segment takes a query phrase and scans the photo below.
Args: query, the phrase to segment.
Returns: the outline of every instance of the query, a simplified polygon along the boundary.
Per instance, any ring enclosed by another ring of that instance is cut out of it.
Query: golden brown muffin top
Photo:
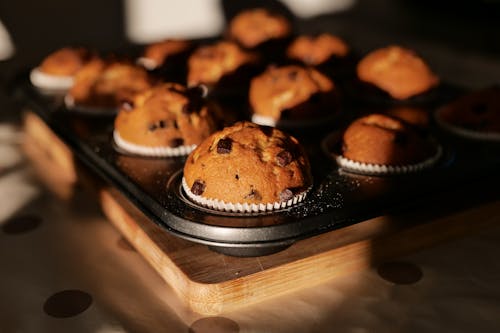
[[[91,52],[84,48],[78,47],[79,48],[68,47],[64,47],[52,53],[45,58],[40,65],[40,70],[47,74],[58,76],[72,76],[79,70],[92,58]]]
[[[226,41],[222,41],[215,44],[203,46],[199,48],[189,57],[188,64],[188,76],[187,80],[188,86],[192,86],[200,84],[205,84],[209,85],[217,83],[224,75],[229,74],[235,71],[243,65],[254,62],[257,58],[254,54],[244,51],[235,43]]]
[[[277,67],[271,66],[262,74],[252,79],[249,94],[249,98],[252,109],[255,114],[270,117],[277,120],[280,119],[281,112],[307,101],[313,95],[317,93],[333,92],[335,87],[332,81],[316,70],[311,68],[305,68],[300,66],[290,65],[292,66]]]
[[[384,48],[378,49],[368,54],[358,63],[357,70],[358,78],[362,81],[370,83],[385,91],[391,96],[396,99],[403,100],[422,93],[439,84],[439,78],[432,72],[428,66],[414,51],[398,46],[390,46]]]
[[[446,121],[457,126],[476,131],[493,132],[500,132],[500,86],[496,86],[469,93],[442,107],[440,115]]]
[[[285,38],[291,34],[291,24],[286,18],[280,15],[272,13],[265,9],[257,8],[258,9],[247,10],[240,13],[233,18],[229,24],[228,33],[230,37],[246,48],[253,48],[266,41],[274,39]]]
[[[84,66],[75,76],[75,83],[68,93],[74,100],[76,104],[91,106],[110,107],[119,107],[124,100],[132,100],[136,94],[151,87],[151,79],[148,74],[143,68],[123,62],[106,62],[101,59],[94,59]]]
[[[317,36],[300,36],[294,40],[287,50],[287,56],[290,58],[299,60],[305,64],[315,66],[323,63],[333,56],[341,58],[346,56],[349,51],[347,44],[340,38],[331,34],[324,33]]]
[[[216,199],[234,203],[269,203],[287,201],[295,195],[307,189],[311,184],[310,165],[306,154],[296,139],[274,128],[262,126],[247,122],[240,122],[213,134],[191,153],[185,164],[184,175],[187,184],[193,193],[207,198]]]
[[[132,103],[125,103],[120,110],[115,120],[115,129],[125,141],[139,145],[151,147],[177,147],[183,145],[197,145],[217,129],[215,105],[207,104],[199,90],[195,89],[188,89],[180,84],[172,83],[163,83],[136,95]]]
[[[146,47],[143,54],[143,57],[153,60],[157,65],[162,65],[169,56],[177,54],[182,52],[186,50],[191,46],[190,42],[182,40],[175,40],[169,39],[150,44]]]
[[[347,158],[356,161],[364,163],[388,165],[405,165],[423,161],[431,155],[432,148],[429,142],[415,130],[400,120],[386,115],[378,114],[371,114],[358,119],[351,123],[343,134],[342,151],[342,155]]]

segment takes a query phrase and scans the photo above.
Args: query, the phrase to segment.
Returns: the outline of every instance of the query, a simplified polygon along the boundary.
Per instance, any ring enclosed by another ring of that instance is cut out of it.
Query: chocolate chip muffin
[[[424,93],[438,85],[439,79],[431,70],[427,64],[413,51],[399,46],[390,46],[384,48],[378,49],[365,56],[357,65],[357,75],[360,81],[367,83],[375,87],[388,94],[392,99],[399,100],[405,100]]]
[[[458,134],[464,134],[471,137],[486,138],[495,136],[499,139],[500,129],[500,86],[494,86],[477,91],[469,93],[442,107],[438,111],[437,118],[440,124],[445,125],[451,125],[454,132]]]
[[[233,204],[246,204],[247,211],[270,210],[290,205],[301,199],[312,183],[309,161],[303,149],[296,139],[276,129],[262,126],[247,122],[241,122],[215,133],[208,138],[196,149],[192,152],[186,161],[184,169],[184,187],[189,196],[199,203],[207,205],[212,208],[224,210],[237,210]],[[248,205],[253,205],[254,209],[250,209]],[[222,201],[223,205],[216,205]]]
[[[214,44],[202,46],[196,50],[189,58],[188,63],[188,71],[187,82],[188,86],[193,86],[203,84],[211,88],[225,88],[232,87],[244,84],[249,80],[248,75],[245,75],[245,70],[248,73],[257,60],[256,54],[244,51],[235,43],[227,41],[221,41]],[[229,80],[231,84],[224,84],[223,80]],[[233,80],[229,77],[232,76]]]
[[[277,67],[271,66],[263,73],[251,80],[249,94],[249,100],[253,114],[252,121],[265,125],[275,126],[280,120],[290,120],[313,119],[316,117],[322,117],[334,115],[338,112],[337,97],[334,83],[328,78],[314,69],[293,65],[289,66]]]
[[[287,38],[291,35],[292,29],[291,24],[285,17],[263,8],[257,8],[255,9],[245,10],[234,17],[229,24],[227,34],[230,39],[234,40],[247,49],[253,49],[264,43],[269,41]]]
[[[67,106],[72,107],[84,106],[85,107],[96,107],[113,109],[119,107],[123,101],[129,101],[134,99],[135,94],[144,91],[152,86],[153,81],[146,71],[141,67],[125,62],[116,61],[110,62],[95,58],[82,68],[75,76],[75,82],[66,97],[66,102]]]
[[[349,52],[349,46],[340,38],[328,33],[323,33],[316,36],[303,35],[298,37],[291,43],[286,52],[289,58],[298,60],[304,64],[310,66],[317,66],[323,64],[332,58],[343,58],[347,56]]]
[[[169,39],[150,44],[146,46],[142,55],[137,61],[147,69],[151,70],[163,65],[166,62],[177,56],[182,55],[186,56],[186,51],[189,51],[191,49],[192,45],[189,41]]]
[[[82,47],[64,47],[52,53],[45,58],[40,65],[39,68],[44,73],[57,76],[72,76],[87,62],[91,59],[92,53],[88,50]]]
[[[216,106],[206,101],[200,88],[189,89],[179,84],[173,83],[164,83],[147,90],[137,95],[133,101],[124,103],[115,120],[114,140],[118,147],[130,152],[142,155],[161,156],[169,156],[186,155],[212,133],[217,129],[218,110]]]
[[[430,140],[417,131],[409,125],[398,119],[386,115],[378,114],[372,114],[358,119],[348,126],[343,135],[342,142],[342,156],[347,159],[357,162],[367,164],[394,166],[410,165],[422,162],[432,157],[436,154],[436,146],[432,144]]]
[[[48,55],[37,68],[33,69],[30,75],[30,78],[33,84],[38,87],[43,89],[66,90],[70,88],[73,84],[73,77],[86,63],[92,59],[93,55],[89,50],[81,47],[64,47]]]

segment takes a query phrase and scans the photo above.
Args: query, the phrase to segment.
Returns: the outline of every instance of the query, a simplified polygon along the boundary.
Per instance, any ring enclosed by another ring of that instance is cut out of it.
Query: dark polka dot
[[[240,331],[238,324],[232,320],[222,317],[207,317],[198,320],[193,323],[189,329],[188,333],[236,333]]]
[[[413,284],[419,281],[423,277],[423,273],[421,269],[413,263],[403,262],[388,262],[380,265],[377,269],[379,276],[387,281],[391,282],[395,284]]]
[[[77,290],[65,290],[54,294],[47,299],[43,305],[43,309],[46,314],[53,317],[60,318],[66,318],[75,316],[83,312],[89,308],[92,302],[92,297],[87,293],[83,291]]]
[[[120,237],[117,241],[117,246],[122,249],[124,250],[131,251],[135,251],[135,249],[124,237]]]
[[[33,215],[22,215],[10,219],[5,223],[1,227],[3,232],[7,234],[18,234],[28,232],[36,228],[40,225],[42,221],[40,217]]]

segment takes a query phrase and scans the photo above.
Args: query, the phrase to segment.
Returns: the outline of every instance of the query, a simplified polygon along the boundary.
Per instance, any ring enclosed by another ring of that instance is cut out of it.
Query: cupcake
[[[123,101],[130,101],[134,99],[135,94],[144,91],[152,86],[152,80],[144,68],[127,63],[118,61],[108,62],[96,58],[91,61],[82,68],[75,76],[75,82],[65,98],[65,103],[68,108],[86,109],[102,109],[115,110],[121,105]]]
[[[182,57],[186,57],[186,52],[190,50],[192,46],[190,42],[182,40],[176,40],[169,39],[147,45],[144,50],[142,56],[138,59],[138,63],[145,67],[146,69],[151,70],[155,69],[161,66],[168,61],[173,63],[178,64],[178,61],[172,61],[173,58]]]
[[[218,210],[245,212],[253,212],[270,211],[291,206],[303,200],[312,183],[309,161],[303,149],[296,139],[276,129],[247,122],[240,122],[211,135],[187,157],[184,169],[183,188],[189,198],[197,204]]]
[[[236,43],[225,41],[221,41],[214,44],[199,47],[188,59],[188,67],[187,86],[194,86],[203,84],[213,91],[218,90],[223,93],[225,91],[247,91],[249,79],[255,74],[255,67],[257,58],[255,54],[242,50]]]
[[[153,87],[137,95],[132,102],[125,102],[115,119],[114,136],[115,144],[124,151],[145,156],[172,156],[187,155],[200,143],[217,129],[218,113],[216,106],[207,102],[204,98],[202,89],[197,88],[189,89],[179,84],[173,83],[165,83]]]
[[[286,52],[287,57],[292,60],[307,66],[311,66],[319,68],[321,72],[328,73],[331,77],[342,76],[338,74],[347,74],[351,70],[351,66],[349,54],[349,47],[343,40],[338,37],[328,33],[323,33],[317,36],[303,35],[298,37],[291,43]]]
[[[431,70],[427,64],[413,51],[399,46],[389,46],[389,47],[378,49],[368,54],[358,63],[356,71],[358,79],[364,84],[363,89],[364,97],[371,100],[402,101],[407,101],[430,92],[430,90],[438,85],[439,79]]]
[[[456,134],[475,139],[491,139],[500,140],[500,86],[494,86],[467,94],[444,106],[439,109],[436,115],[437,120],[439,124],[452,132]]]
[[[356,120],[348,126],[342,136],[340,154],[336,155],[336,160],[341,168],[356,172],[370,174],[388,174],[418,171],[431,166],[437,161],[441,154],[441,150],[434,141],[408,124],[396,118],[380,114],[371,114]]]
[[[249,98],[252,114],[252,121],[259,124],[271,126],[288,122],[299,124],[312,119],[322,120],[326,117],[331,117],[338,113],[337,97],[334,83],[328,78],[314,69],[293,65],[278,67],[271,66],[262,74],[252,79],[249,92]]]
[[[53,52],[44,59],[39,66],[33,69],[30,74],[30,79],[33,85],[44,90],[58,92],[64,92],[71,88],[73,84],[75,74],[93,57],[92,53],[86,49],[80,47],[76,48],[70,47],[65,47]]]
[[[257,8],[243,11],[234,17],[229,23],[226,33],[228,38],[235,41],[245,49],[257,50],[264,53],[267,58],[274,60],[277,58],[277,55],[282,53],[288,43],[292,33],[292,25],[288,19],[281,15],[262,8]]]

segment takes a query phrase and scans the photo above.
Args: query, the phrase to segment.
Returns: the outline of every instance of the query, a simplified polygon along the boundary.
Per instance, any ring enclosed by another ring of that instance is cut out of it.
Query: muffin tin
[[[389,176],[369,176],[346,172],[338,168],[327,151],[329,146],[328,138],[332,131],[340,131],[349,121],[370,109],[345,100],[343,109],[344,117],[318,126],[291,129],[291,134],[295,135],[304,146],[310,157],[314,186],[304,201],[290,208],[271,213],[247,214],[217,212],[198,206],[190,201],[181,188],[182,170],[185,158],[149,158],[135,156],[121,151],[114,146],[112,138],[113,116],[79,113],[68,111],[59,97],[46,97],[30,84],[27,73],[18,76],[13,85],[15,95],[42,118],[55,133],[69,146],[80,160],[122,193],[154,222],[166,231],[184,239],[207,245],[215,251],[234,256],[259,256],[279,251],[302,239],[357,223],[374,217],[383,215],[409,204],[419,203],[421,209],[425,209],[430,196],[457,188],[463,188],[477,180],[498,177],[500,158],[498,143],[470,141],[453,136],[432,124],[431,130],[443,148],[443,155],[434,167],[419,173]],[[429,111],[460,94],[461,90],[449,85],[442,85],[439,89],[439,100],[428,106]],[[243,109],[246,105],[236,105],[232,107]]]

